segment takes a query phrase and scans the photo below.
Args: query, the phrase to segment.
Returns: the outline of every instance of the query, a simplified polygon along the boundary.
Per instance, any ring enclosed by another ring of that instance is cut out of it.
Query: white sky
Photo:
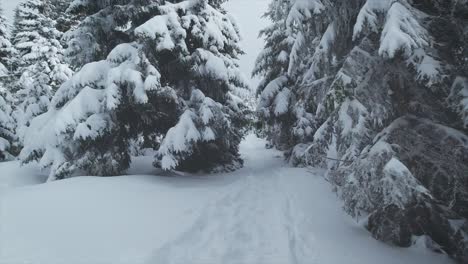
[[[10,24],[13,16],[13,11],[18,4],[18,3],[22,1],[23,0],[0,0],[0,3],[3,9],[4,9],[5,15],[10,21]]]
[[[248,77],[250,77],[258,54],[262,49],[264,43],[262,39],[258,39],[259,31],[267,26],[268,20],[260,18],[267,9],[270,0],[230,0],[225,6],[230,13],[234,16],[241,30],[242,38],[243,36],[242,46],[246,54],[240,58],[241,71]],[[256,89],[259,79],[252,79],[252,88]]]
[[[243,37],[242,46],[244,50],[247,54],[241,57],[240,65],[241,67],[241,71],[249,78],[251,74],[256,58],[263,46],[263,42],[258,36],[259,31],[267,25],[267,21],[260,18],[266,10],[270,0],[230,0],[225,6],[230,13],[234,16],[241,29],[242,37]],[[13,15],[13,9],[23,0],[0,0],[1,5],[3,8],[6,16],[11,22]],[[254,89],[258,83],[258,79],[253,79],[252,84]]]

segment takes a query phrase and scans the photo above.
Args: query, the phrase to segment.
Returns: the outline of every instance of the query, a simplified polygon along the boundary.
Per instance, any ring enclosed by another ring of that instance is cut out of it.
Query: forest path
[[[241,144],[241,152],[245,162],[245,167],[235,172],[212,175],[189,175],[173,177],[161,177],[151,164],[152,156],[135,159],[127,176],[105,178],[101,177],[77,177],[61,181],[44,183],[46,173],[40,173],[36,166],[19,167],[18,162],[0,163],[0,188],[4,190],[0,197],[0,264],[190,264],[375,264],[452,263],[444,256],[435,254],[418,247],[408,249],[396,248],[374,240],[369,233],[342,211],[340,202],[323,176],[324,171],[308,168],[292,168],[285,163],[280,151],[265,149],[265,141],[250,134]]]
[[[285,164],[279,152],[271,150],[267,152],[264,147],[265,142],[250,135],[241,147],[245,162],[244,168],[229,175],[237,178],[236,182],[225,189],[216,200],[209,202],[201,211],[197,218],[190,227],[176,238],[157,250],[149,263],[214,263],[234,264],[241,263],[273,263],[311,264],[315,263],[317,252],[313,234],[307,231],[312,223],[304,215],[301,208],[296,208],[298,198],[288,184],[288,177],[295,177],[290,169],[285,169]],[[317,176],[306,174],[311,177]]]

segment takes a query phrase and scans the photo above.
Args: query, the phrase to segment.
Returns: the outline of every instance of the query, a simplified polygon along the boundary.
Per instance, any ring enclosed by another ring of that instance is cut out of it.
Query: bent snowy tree
[[[467,29],[468,1],[426,1],[420,2],[401,0],[273,0],[267,15],[273,23],[261,33],[266,37],[266,45],[257,62],[255,73],[265,78],[258,88],[259,98],[258,112],[271,142],[285,151],[291,164],[327,167],[329,179],[337,188],[345,203],[345,209],[354,216],[368,217],[367,227],[376,238],[402,246],[411,246],[413,236],[424,236],[429,247],[445,252],[462,261],[468,261],[468,210],[468,164],[467,105],[468,85],[467,78],[468,38]]]
[[[137,141],[157,149],[155,165],[165,170],[202,170],[233,169],[243,165],[238,153],[238,146],[242,138],[247,109],[241,98],[246,94],[248,86],[238,70],[237,57],[242,52],[238,45],[240,39],[238,28],[218,3],[205,0],[171,1],[127,1],[120,3],[105,1],[77,1],[72,2],[69,12],[89,12],[86,19],[73,31],[66,34],[70,42],[67,54],[71,56],[73,66],[81,69],[67,82],[60,87],[52,100],[49,111],[33,120],[21,155],[23,161],[39,160],[43,167],[51,166],[51,179],[60,179],[78,170],[94,175],[118,175],[128,168],[131,158],[130,147]],[[37,142],[36,137],[43,138],[42,142]]]

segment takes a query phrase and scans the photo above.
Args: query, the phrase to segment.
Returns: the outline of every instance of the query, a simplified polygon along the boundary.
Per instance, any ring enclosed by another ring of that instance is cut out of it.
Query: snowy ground
[[[322,264],[451,263],[446,257],[417,248],[405,249],[392,247],[376,241],[341,210],[341,204],[321,176],[322,172],[285,166],[278,151],[264,149],[264,141],[250,135],[241,147],[246,164],[244,168],[234,173],[204,176],[164,177],[144,175],[152,172],[151,158],[139,158],[129,173],[137,175],[107,178],[83,177],[38,185],[45,179],[34,167],[19,168],[16,162],[0,163],[0,180],[3,192],[0,196],[0,264],[160,264],[259,264],[318,263]]]

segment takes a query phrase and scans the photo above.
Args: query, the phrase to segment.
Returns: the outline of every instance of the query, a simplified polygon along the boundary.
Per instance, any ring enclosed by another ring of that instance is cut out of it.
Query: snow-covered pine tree
[[[0,4],[0,161],[11,159],[15,153],[14,152],[14,143],[16,139],[14,131],[15,127],[15,123],[12,117],[12,109],[13,99],[8,88],[7,88],[11,81],[12,80],[10,70],[13,48],[9,38],[9,31],[7,21],[3,14],[3,10]]]
[[[239,33],[238,28],[222,8],[218,7],[222,1],[192,0],[173,4],[167,4],[161,8],[162,14],[151,19],[136,30],[136,34],[150,43],[156,41],[155,51],[159,58],[157,62],[163,78],[163,82],[173,88],[183,102],[183,112],[177,125],[168,131],[158,151],[155,165],[165,170],[178,169],[189,171],[227,169],[239,168],[242,163],[237,150],[246,127],[248,107],[242,98],[249,93],[247,84],[239,70],[236,59],[242,52],[239,46]]]
[[[328,178],[336,187],[345,204],[345,209],[354,216],[367,215],[367,227],[376,238],[402,246],[410,246],[416,236],[422,238],[428,246],[444,251],[463,262],[468,260],[467,225],[468,183],[468,137],[466,129],[467,99],[466,59],[468,51],[467,27],[468,1],[442,1],[372,0],[284,1],[285,7],[278,9],[282,1],[274,0],[269,12],[279,14],[273,21],[273,26],[266,29],[267,43],[264,52],[260,55],[256,72],[266,77],[260,88],[259,114],[268,128],[273,143],[285,151],[292,164],[328,167]],[[301,56],[296,56],[291,44],[278,47],[282,40],[297,40],[302,38],[307,40]],[[289,99],[285,113],[290,113],[287,120],[276,110],[285,97]],[[295,128],[302,125],[299,135],[305,130],[307,137],[297,137]],[[300,70],[292,75],[286,65],[292,65]],[[293,20],[298,31],[287,31]],[[276,135],[285,135],[288,140],[275,140]]]
[[[9,40],[7,21],[3,15],[3,10],[0,5],[0,162],[12,158],[11,149],[15,137],[14,132],[14,121],[11,117],[12,108],[11,107],[12,99],[10,93],[5,87],[5,83],[9,76],[9,72],[8,67],[10,64],[12,50],[12,46]]]
[[[166,170],[177,169],[190,170],[238,167],[241,163],[238,152],[238,146],[241,140],[246,108],[240,98],[247,86],[238,69],[236,58],[240,54],[238,29],[225,12],[211,5],[205,0],[171,1],[134,0],[123,3],[110,3],[106,1],[86,1],[78,0],[71,3],[70,10],[76,12],[89,12],[86,19],[67,37],[71,40],[70,50],[76,65],[85,64],[69,81],[62,85],[53,98],[50,110],[33,121],[21,155],[23,161],[39,160],[43,166],[51,166],[51,180],[65,177],[77,170],[83,170],[92,175],[116,175],[128,168],[130,161],[130,146],[132,141],[140,137],[153,142],[148,143],[159,149],[155,164]],[[45,139],[42,143],[34,139],[39,136]]]
[[[55,22],[55,27],[58,31],[63,33],[67,32],[76,26],[79,22],[79,17],[75,15],[70,12],[67,12],[69,7],[72,0],[43,0],[45,5],[45,14],[51,19]],[[65,40],[62,45],[66,44]]]
[[[4,87],[0,87],[0,161],[4,161],[12,158],[11,149],[13,145],[13,141],[15,140],[14,127],[14,121],[11,117],[12,110],[11,105],[11,97],[7,91]]]
[[[76,69],[79,69],[88,63],[106,59],[107,55],[119,44],[132,42],[132,38],[131,34],[137,26],[129,24],[133,23],[139,25],[158,13],[157,8],[163,1],[111,1],[106,1],[100,0],[96,1],[80,0],[72,0],[67,10],[70,13],[78,17],[82,20],[76,28],[67,32],[64,37],[68,44],[66,51],[67,57],[70,61],[71,66]]]
[[[272,24],[261,32],[261,36],[265,37],[266,43],[265,47],[259,56],[253,74],[264,77],[257,90],[259,96],[258,111],[260,117],[264,122],[264,129],[273,145],[282,150],[286,150],[299,141],[306,141],[311,139],[314,120],[312,113],[306,111],[308,98],[296,96],[302,88],[298,84],[307,63],[307,57],[317,45],[326,43],[319,43],[316,37],[317,31],[321,31],[323,26],[327,26],[327,18],[323,16],[326,6],[320,1],[307,1],[273,0],[265,16],[271,20]],[[321,23],[311,23],[313,18],[318,18],[314,21]]]
[[[5,78],[9,75],[9,68],[11,64],[13,49],[10,39],[9,30],[6,18],[4,16],[2,7],[0,2],[0,76],[1,78]]]
[[[47,16],[45,0],[29,0],[20,4],[16,12],[12,40],[16,52],[12,63],[14,75],[18,76],[18,81],[14,84],[13,89],[17,103],[14,115],[17,122],[17,132],[21,141],[25,132],[32,118],[47,111],[50,100],[57,89],[61,84],[70,78],[73,73],[67,65],[63,61],[63,49],[60,43],[61,34],[55,27],[55,22]]]

